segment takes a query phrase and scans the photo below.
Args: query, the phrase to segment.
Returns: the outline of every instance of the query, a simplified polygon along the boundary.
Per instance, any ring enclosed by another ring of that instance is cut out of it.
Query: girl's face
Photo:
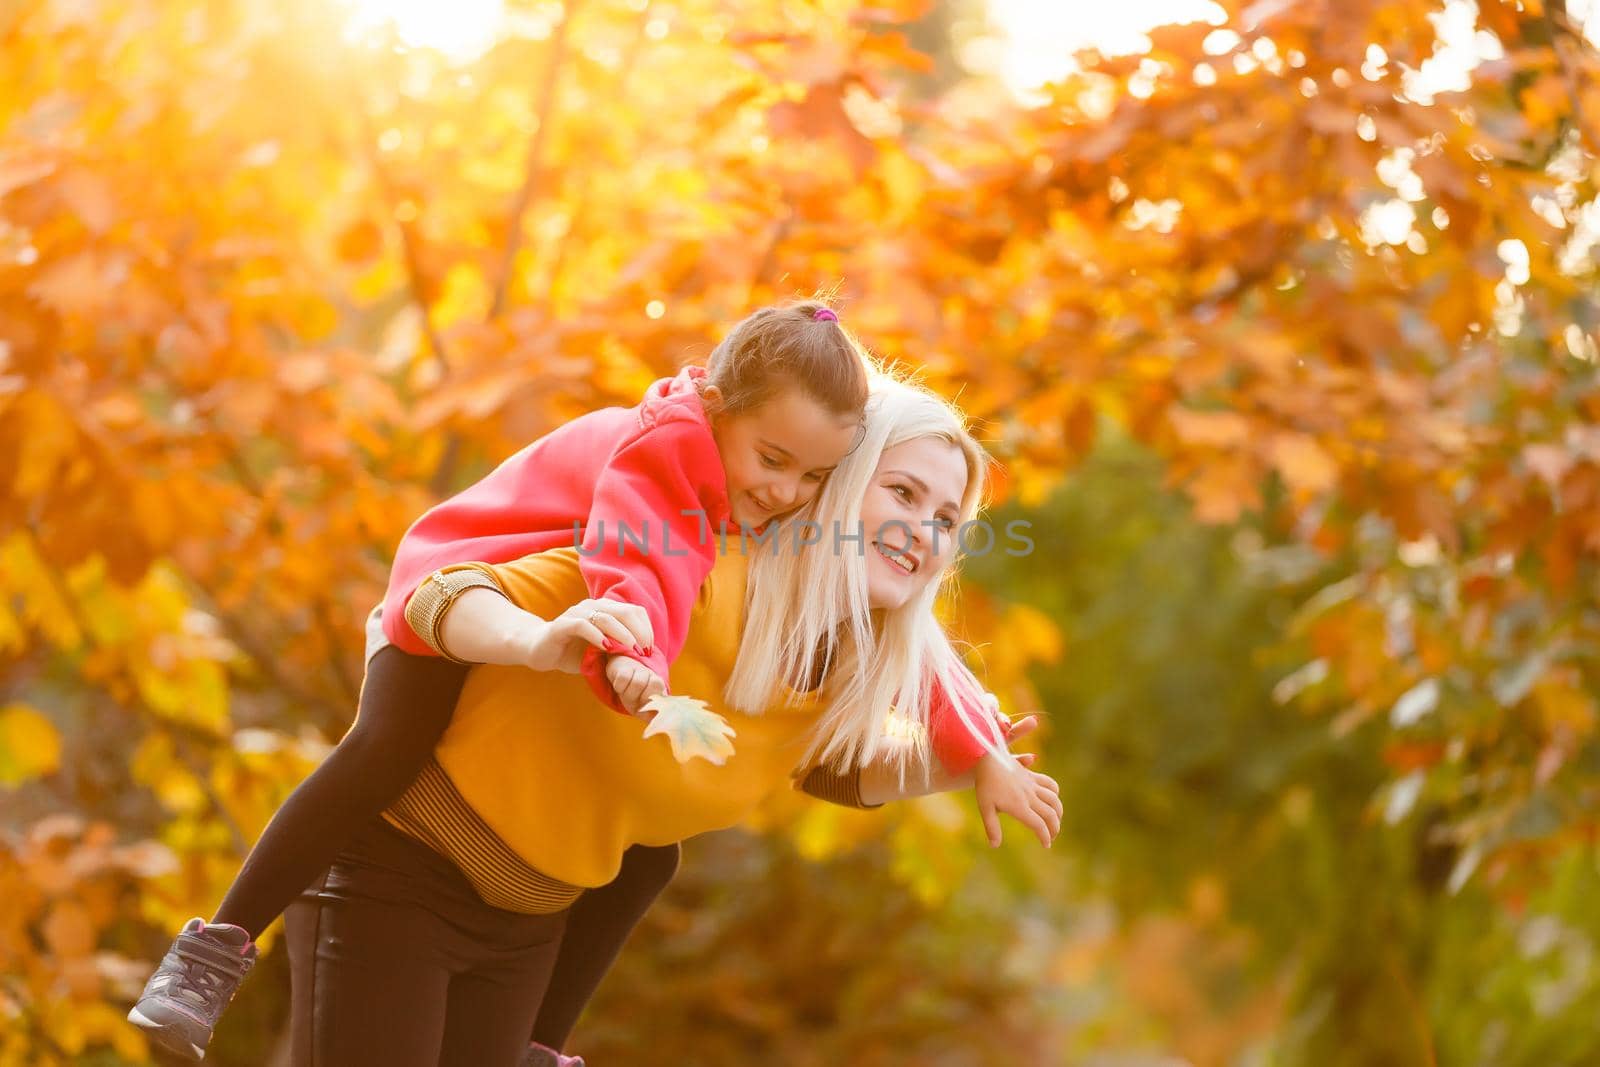
[[[956,444],[934,437],[921,437],[884,450],[862,502],[861,516],[865,540],[869,608],[896,609],[911,599],[941,572],[955,554],[961,502],[969,478],[964,453]]]
[[[799,390],[786,390],[746,413],[713,418],[713,434],[725,468],[729,503],[734,523],[755,528],[802,507],[815,496],[828,475],[853,445],[859,430],[857,416],[834,414]]]

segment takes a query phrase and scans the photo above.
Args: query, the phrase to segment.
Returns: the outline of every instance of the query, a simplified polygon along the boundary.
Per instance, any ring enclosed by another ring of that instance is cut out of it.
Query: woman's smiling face
[[[890,610],[904,605],[943,570],[955,553],[961,501],[967,487],[968,473],[964,452],[955,443],[936,437],[919,437],[884,450],[860,507],[865,540],[869,607]]]

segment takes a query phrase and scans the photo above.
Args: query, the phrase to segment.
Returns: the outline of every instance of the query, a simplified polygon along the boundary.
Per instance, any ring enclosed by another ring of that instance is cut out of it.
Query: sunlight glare
[[[432,0],[338,0],[348,13],[347,34],[354,40],[364,40],[391,33],[409,47],[434,49],[453,60],[474,59],[490,48],[499,36],[505,12],[503,0],[452,0],[448,4]]]
[[[1106,55],[1126,55],[1147,52],[1151,43],[1146,31],[1161,25],[1202,21],[1219,26],[1226,20],[1226,12],[1210,0],[1143,0],[1137,3],[1107,3],[1103,0],[989,0],[987,16],[1004,41],[1004,56],[999,68],[1008,87],[1024,100],[1033,96],[1044,85],[1059,80],[1076,68],[1071,56],[1077,51],[1092,48]]]

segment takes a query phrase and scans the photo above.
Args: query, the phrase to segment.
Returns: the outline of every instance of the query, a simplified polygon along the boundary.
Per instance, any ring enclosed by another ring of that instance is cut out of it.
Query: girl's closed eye
[[[783,465],[782,461],[768,454],[761,453],[760,458],[762,465],[767,468],[775,470],[781,469]]]

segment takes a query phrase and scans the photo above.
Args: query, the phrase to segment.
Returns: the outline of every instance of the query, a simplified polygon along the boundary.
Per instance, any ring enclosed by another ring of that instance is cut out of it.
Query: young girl
[[[736,822],[813,754],[840,753],[840,761],[803,774],[809,792],[821,778],[851,803],[877,803],[899,794],[900,769],[930,767],[925,731],[901,732],[910,745],[889,740],[886,707],[851,700],[854,692],[915,692],[928,677],[949,688],[956,659],[932,616],[932,597],[954,554],[953,538],[931,539],[929,528],[971,517],[981,488],[981,454],[946,405],[920,390],[888,385],[876,395],[865,441],[820,503],[818,516],[871,531],[860,555],[813,548],[793,567],[783,553],[747,555],[736,544],[718,560],[697,604],[673,680],[683,691],[706,699],[737,726],[739,744],[724,765],[676,763],[666,746],[645,739],[624,720],[585,705],[583,685],[560,674],[521,671],[523,634],[583,588],[574,550],[554,550],[498,566],[467,563],[446,573],[482,573],[492,588],[472,588],[441,610],[412,601],[409,621],[459,658],[498,665],[473,668],[449,729],[421,775],[290,910],[288,940],[293,971],[296,1063],[483,1064],[514,1063],[542,998],[572,900],[613,878],[629,844],[662,846]],[[987,823],[998,810],[1013,814],[1048,842],[1059,827],[1060,803],[1052,783],[991,751],[972,772]],[[800,625],[799,660],[765,655],[763,604],[779,605],[785,626]],[[734,698],[738,670],[757,696],[750,702]],[[927,716],[903,701],[900,715],[920,727]],[[827,604],[855,605],[855,617],[829,616]]]
[[[713,531],[730,522],[756,528],[805,504],[855,440],[866,395],[866,359],[830,309],[816,302],[760,310],[733,328],[702,369],[691,368],[653,385],[640,405],[586,414],[530,445],[475,485],[421,517],[400,545],[381,616],[382,635],[372,634],[357,721],[329,758],[285,802],[252,852],[212,921],[190,920],[128,1016],[161,1046],[189,1058],[202,1058],[216,1020],[255,959],[254,939],[333,858],[355,830],[390,803],[417,774],[450,718],[465,666],[433,657],[427,641],[404,623],[407,603],[446,604],[482,577],[422,580],[441,565],[468,559],[498,561],[581,541],[587,598],[527,635],[523,663],[540,670],[562,664],[576,643],[589,647],[581,668],[595,696],[618,710],[663,689],[696,595],[712,563]],[[615,924],[572,931],[576,946],[592,935],[601,953],[627,934]],[[619,695],[605,678],[607,656],[623,657],[639,665]],[[637,857],[646,882],[660,887],[676,857]]]

